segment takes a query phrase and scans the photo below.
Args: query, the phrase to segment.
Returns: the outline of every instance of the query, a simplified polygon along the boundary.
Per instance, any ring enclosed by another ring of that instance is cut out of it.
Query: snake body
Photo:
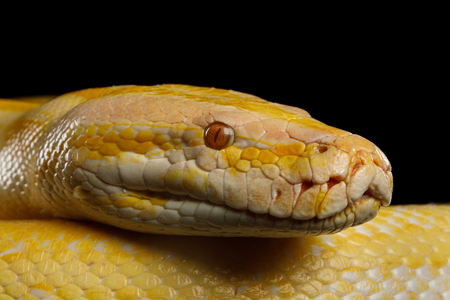
[[[118,298],[183,299],[280,298],[303,299],[387,299],[395,295],[396,299],[408,299],[414,295],[427,299],[450,297],[448,250],[450,231],[447,220],[450,214],[446,206],[434,206],[383,208],[375,219],[381,205],[388,206],[392,196],[391,166],[385,155],[372,143],[362,137],[327,125],[314,119],[302,109],[269,102],[254,96],[234,91],[178,85],[124,86],[83,90],[63,95],[41,105],[8,101],[0,102],[2,121],[0,129],[0,293],[0,299],[101,299]],[[117,229],[85,221],[94,221],[122,228]]]

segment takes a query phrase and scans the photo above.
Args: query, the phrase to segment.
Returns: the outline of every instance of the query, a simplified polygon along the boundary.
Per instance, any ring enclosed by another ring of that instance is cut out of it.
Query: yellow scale
[[[0,220],[0,300],[21,299],[69,300],[76,299],[102,300],[107,299],[318,299],[450,299],[450,209],[448,205],[384,206],[376,218],[366,224],[348,229],[335,235],[325,236],[275,239],[271,238],[225,238],[170,236],[137,233],[90,222],[80,222],[57,219],[51,220]],[[80,130],[72,142],[80,150],[75,164],[83,164],[86,160],[97,161],[102,157],[118,155],[120,151],[133,151],[142,155],[157,144],[162,150],[178,149],[183,141],[147,131],[135,132],[130,128],[115,133],[108,127],[91,126]],[[268,178],[275,178],[280,170],[298,168],[299,164],[294,162],[319,151],[317,145],[307,145],[299,142],[284,145],[280,144],[272,151],[251,147],[243,150],[232,146],[221,151],[222,159],[237,172],[247,172],[251,167],[260,168]],[[25,124],[14,121],[24,112],[39,105],[41,99],[37,103],[2,100],[0,104],[0,146],[4,146],[9,134]],[[137,190],[116,201],[115,206],[150,205],[138,199],[143,196]],[[78,96],[96,93],[100,96],[106,92],[100,89],[73,93],[73,107],[79,103]],[[256,97],[250,108],[257,110],[267,110],[267,106]],[[150,204],[163,206],[166,200],[149,198]],[[312,126],[318,126],[305,119],[296,120],[294,114],[288,118]],[[277,116],[280,112],[275,109],[267,112]],[[129,87],[139,92],[144,87]],[[201,134],[193,131],[192,136]]]

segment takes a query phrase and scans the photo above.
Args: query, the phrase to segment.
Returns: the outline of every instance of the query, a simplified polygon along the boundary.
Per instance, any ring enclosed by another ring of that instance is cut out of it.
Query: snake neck
[[[73,98],[71,102],[66,99],[49,102],[40,106],[33,103],[5,100],[0,101],[1,116],[0,129],[0,219],[42,218],[49,217],[66,217],[47,204],[40,201],[42,188],[39,184],[39,178],[43,173],[38,173],[39,165],[38,158],[42,153],[44,143],[43,134],[51,125],[65,113],[80,102]],[[9,109],[3,109],[6,105]]]
[[[48,142],[47,132],[53,129],[59,119],[74,107],[82,103],[111,92],[117,88],[99,88],[97,89],[88,89],[63,95],[43,104],[12,100],[0,99],[0,219],[16,219],[56,217],[69,218],[74,216],[67,209],[55,208],[53,200],[42,201],[45,190],[43,177],[50,179],[56,171],[44,163],[54,152],[56,145]],[[55,193],[51,198],[57,198]]]

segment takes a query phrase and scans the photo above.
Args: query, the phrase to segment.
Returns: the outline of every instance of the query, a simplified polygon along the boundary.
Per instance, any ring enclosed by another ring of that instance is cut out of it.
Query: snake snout
[[[349,201],[356,201],[362,198],[372,197],[379,201],[382,205],[386,206],[390,204],[392,193],[392,175],[390,171],[385,171],[371,159],[373,156],[364,151],[360,151],[354,160],[354,165],[352,168],[348,188]]]
[[[282,176],[293,185],[296,192],[293,203],[293,207],[290,217],[297,220],[336,218],[347,209],[351,209],[356,214],[364,215],[380,204],[387,206],[391,202],[392,190],[392,177],[389,163],[386,158],[380,155],[381,151],[369,151],[357,145],[347,149],[340,144],[322,144],[314,143],[306,146],[305,150],[299,157],[285,156],[280,158],[277,163],[280,168]],[[368,140],[353,137],[353,141],[365,142]],[[269,212],[276,217],[286,217],[286,215],[278,215],[271,211]],[[375,147],[371,142],[371,146]]]

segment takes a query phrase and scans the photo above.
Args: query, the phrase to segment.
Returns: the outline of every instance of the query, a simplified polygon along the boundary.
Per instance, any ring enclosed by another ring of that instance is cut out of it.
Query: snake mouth
[[[387,174],[374,171],[375,175],[371,177],[367,175],[367,170],[361,170],[365,174],[357,173],[348,180],[339,181],[331,178],[327,183],[321,184],[315,184],[312,182],[305,182],[300,185],[299,192],[296,196],[297,199],[290,217],[297,220],[324,219],[328,218],[341,212],[348,208],[365,203],[372,205],[378,205],[389,206],[391,198],[391,185],[389,181],[389,175]]]
[[[355,164],[344,180],[330,179],[321,185],[309,180],[290,187],[285,179],[274,180],[269,187],[271,192],[272,202],[283,201],[288,197],[294,199],[290,214],[285,216],[283,211],[275,209],[277,205],[272,206],[265,212],[261,213],[257,211],[232,207],[223,202],[219,203],[206,199],[199,199],[190,195],[179,195],[164,191],[136,190],[130,187],[109,185],[97,177],[95,173],[80,169],[74,172],[74,176],[80,180],[81,184],[75,191],[74,195],[85,203],[90,209],[85,211],[90,219],[136,231],[183,235],[230,236],[283,237],[328,234],[333,234],[351,226],[362,224],[375,217],[381,204],[388,205],[390,198],[389,172],[384,172],[374,164],[363,165]],[[102,197],[99,188],[108,194]],[[249,190],[248,195],[259,196]],[[255,183],[255,190],[261,188]],[[267,178],[261,183],[267,183]],[[91,196],[98,193],[96,197]]]
[[[85,197],[76,191],[85,207],[84,212],[89,219],[134,231],[163,234],[236,237],[243,236],[280,238],[302,236],[311,236],[336,233],[350,227],[362,224],[374,218],[377,214],[381,203],[375,200],[369,191],[365,192],[361,199],[349,205],[340,212],[324,218],[315,217],[305,220],[300,220],[292,218],[278,218],[268,213],[260,214],[247,210],[236,209],[223,204],[217,204],[183,195],[175,195],[167,192],[133,191],[117,187],[107,189],[117,193],[110,195],[111,199],[117,198],[113,205],[99,205],[93,206],[92,197],[83,190]]]

